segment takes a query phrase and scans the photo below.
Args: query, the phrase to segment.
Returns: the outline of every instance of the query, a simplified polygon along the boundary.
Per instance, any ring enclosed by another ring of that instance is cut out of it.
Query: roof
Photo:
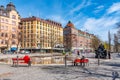
[[[73,23],[70,21],[68,21],[67,25],[64,27],[68,27],[75,28]]]
[[[30,21],[40,21],[54,26],[61,27],[62,29],[62,24],[59,23],[51,20],[46,20],[33,16],[32,17],[24,18],[21,19],[21,22]]]

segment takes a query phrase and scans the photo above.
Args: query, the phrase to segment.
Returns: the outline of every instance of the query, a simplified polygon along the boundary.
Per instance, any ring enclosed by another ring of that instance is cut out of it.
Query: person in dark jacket
[[[111,59],[111,54],[109,50],[108,53],[108,58]]]
[[[80,56],[79,50],[78,52],[77,50],[77,55]]]

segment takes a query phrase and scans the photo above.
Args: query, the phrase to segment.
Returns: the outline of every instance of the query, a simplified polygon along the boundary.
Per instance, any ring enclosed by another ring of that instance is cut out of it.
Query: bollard
[[[67,67],[67,61],[66,58],[67,60],[67,55],[65,55],[65,67]]]
[[[19,56],[17,56],[17,68],[18,66],[18,60]]]
[[[98,65],[100,65],[100,54],[98,54]]]

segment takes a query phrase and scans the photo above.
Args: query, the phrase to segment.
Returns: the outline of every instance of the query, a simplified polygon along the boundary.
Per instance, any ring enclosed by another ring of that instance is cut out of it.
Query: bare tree
[[[115,52],[118,52],[118,38],[116,34],[114,34],[114,46]]]
[[[120,22],[116,23],[117,27],[116,25],[116,28],[120,28]]]
[[[62,38],[63,40],[62,36],[58,37],[56,36],[54,31],[55,30],[51,31],[50,36],[51,49],[51,54],[53,51],[53,49],[57,46],[55,45],[63,45],[63,41]],[[59,47],[60,47],[61,46],[59,46]]]
[[[17,33],[18,33],[17,37],[18,41],[17,46],[17,51],[19,46],[20,46],[21,38],[21,32],[18,31]]]
[[[100,41],[100,39],[96,36],[95,35],[92,39],[91,48],[92,46],[93,50],[96,50],[98,48]]]
[[[19,26],[17,30],[17,38],[18,42],[17,45],[17,49],[18,51],[18,47],[19,47],[22,40],[21,36],[22,38],[21,28],[22,30],[22,23],[19,23]]]
[[[6,44],[7,46],[6,45],[8,51],[11,39],[11,34],[10,34],[7,40]]]
[[[120,43],[120,22],[119,22],[115,25],[118,25],[116,27],[118,30],[116,34],[114,34],[114,48],[115,52],[118,52],[119,51]]]

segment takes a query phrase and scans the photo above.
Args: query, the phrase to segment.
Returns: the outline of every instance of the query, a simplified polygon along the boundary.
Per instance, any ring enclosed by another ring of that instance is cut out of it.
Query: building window
[[[82,47],[82,44],[79,45]]]
[[[4,28],[4,26],[1,26],[1,30],[5,29]]]
[[[39,26],[37,26],[37,29],[39,29]]]
[[[5,44],[8,44],[8,40],[5,40]]]
[[[1,37],[4,37],[4,33],[1,33]]]
[[[28,42],[27,45],[27,47],[30,47],[30,42]]]
[[[16,44],[15,40],[12,40],[12,44]]]
[[[14,34],[12,34],[12,38],[16,38],[16,35]]]
[[[12,21],[12,25],[16,25],[16,22],[14,21]]]
[[[31,26],[31,29],[33,29],[33,26]]]
[[[5,16],[8,14],[4,13],[2,14]]]
[[[5,37],[8,37],[8,34],[6,32]]]
[[[12,27],[12,31],[15,32],[16,30],[16,28]]]
[[[26,29],[26,26],[24,26],[24,29]]]
[[[16,15],[12,15],[12,19],[16,19]]]
[[[6,23],[8,23],[8,19],[6,19]]]
[[[2,39],[1,44],[4,44],[4,40],[3,41]]]
[[[33,33],[33,30],[31,30],[31,33]]]
[[[2,17],[1,22],[4,22],[4,18],[3,19]]]

